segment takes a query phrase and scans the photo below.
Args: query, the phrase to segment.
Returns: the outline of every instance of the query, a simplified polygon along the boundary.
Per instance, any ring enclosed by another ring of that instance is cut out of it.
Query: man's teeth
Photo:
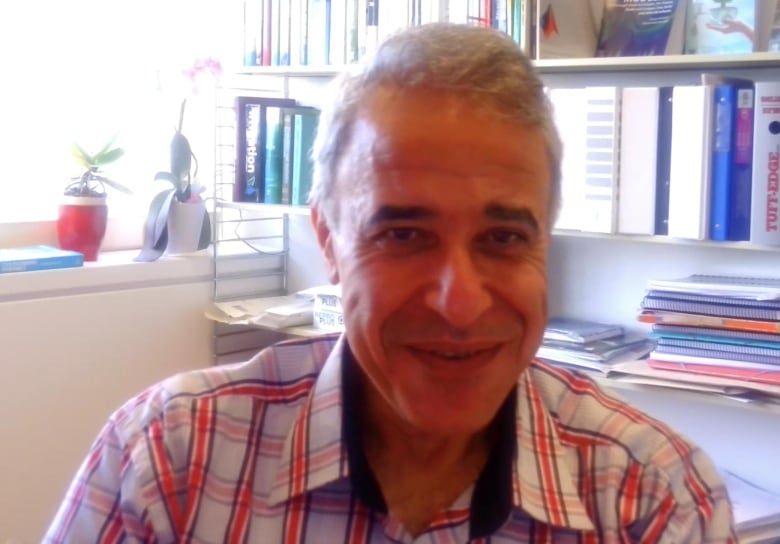
[[[432,351],[433,354],[440,357],[454,359],[462,359],[474,356],[481,352],[477,351],[461,352],[450,352]]]

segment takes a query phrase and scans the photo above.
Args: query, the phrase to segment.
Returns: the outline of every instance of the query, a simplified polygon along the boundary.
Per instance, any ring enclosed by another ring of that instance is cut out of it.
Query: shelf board
[[[569,238],[583,238],[610,241],[623,241],[635,243],[663,244],[679,246],[687,246],[699,248],[709,248],[732,249],[756,251],[780,252],[780,246],[759,245],[744,241],[740,242],[685,239],[659,235],[641,235],[614,233],[602,233],[556,229],[553,233],[554,237]]]
[[[722,68],[747,68],[776,67],[780,66],[780,53],[774,52],[758,52],[745,54],[699,55],[677,55],[626,57],[609,57],[566,59],[547,59],[533,61],[540,73],[570,72],[572,71],[583,72],[613,71],[686,70]]]
[[[310,208],[307,206],[295,206],[275,204],[270,204],[250,202],[242,202],[222,201],[217,203],[218,207],[242,210],[247,211],[277,213],[281,215],[287,214],[292,215],[299,215],[306,216],[310,215]]]
[[[780,67],[780,52],[757,52],[744,54],[703,55],[698,54],[686,55],[668,55],[650,56],[549,59],[534,60],[533,63],[540,73],[617,71],[686,70],[726,68],[743,68]],[[258,74],[291,77],[307,77],[330,78],[356,65],[320,65],[318,66],[267,66],[245,67],[236,70],[235,73],[247,75]]]

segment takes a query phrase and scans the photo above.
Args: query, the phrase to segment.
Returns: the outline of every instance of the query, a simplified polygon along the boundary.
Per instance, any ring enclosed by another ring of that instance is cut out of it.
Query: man
[[[360,73],[342,77],[333,100],[325,105],[315,147],[315,186],[311,198],[313,223],[331,281],[342,285],[346,332],[343,336],[296,341],[271,347],[246,364],[208,369],[174,377],[130,401],[110,419],[84,463],[47,535],[50,542],[351,542],[735,542],[728,496],[706,455],[663,425],[603,392],[587,378],[533,360],[547,320],[546,258],[559,197],[561,149],[541,83],[526,58],[508,37],[484,28],[437,24],[401,32],[385,42]]]

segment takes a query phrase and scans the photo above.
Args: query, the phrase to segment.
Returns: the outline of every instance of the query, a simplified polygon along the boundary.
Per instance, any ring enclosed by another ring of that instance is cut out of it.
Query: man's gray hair
[[[549,156],[551,178],[550,227],[556,216],[560,198],[560,187],[562,146],[552,118],[551,108],[542,83],[531,63],[516,43],[507,34],[484,27],[446,23],[434,23],[400,30],[387,39],[355,69],[342,73],[333,83],[333,93],[323,105],[313,149],[313,185],[309,203],[318,206],[331,225],[338,220],[338,204],[334,188],[337,169],[358,111],[365,99],[379,87],[390,86],[405,89],[420,87],[454,92],[468,100],[485,112],[498,118],[516,121],[526,126],[542,128]]]

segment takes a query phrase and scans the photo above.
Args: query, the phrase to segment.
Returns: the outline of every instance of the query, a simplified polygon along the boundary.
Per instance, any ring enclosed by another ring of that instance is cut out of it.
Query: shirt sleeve
[[[149,535],[145,529],[142,521],[124,494],[135,487],[135,472],[128,447],[120,435],[115,422],[111,420],[102,429],[76,474],[44,538],[45,543],[93,542],[98,543],[127,542],[147,542]]]
[[[164,385],[157,385],[129,401],[112,416],[100,432],[75,476],[44,538],[45,543],[124,543],[175,542],[182,526],[181,502],[186,483],[181,474],[188,464],[187,450],[190,428],[186,417],[171,417],[167,410],[170,406]],[[185,400],[180,407],[184,414],[188,413],[188,404]]]
[[[710,460],[700,449],[693,447],[686,456],[673,465],[667,465],[662,472],[648,471],[643,487],[646,491],[647,509],[634,533],[637,542],[667,544],[686,542],[729,544],[738,542],[735,529],[732,508],[725,485]]]

